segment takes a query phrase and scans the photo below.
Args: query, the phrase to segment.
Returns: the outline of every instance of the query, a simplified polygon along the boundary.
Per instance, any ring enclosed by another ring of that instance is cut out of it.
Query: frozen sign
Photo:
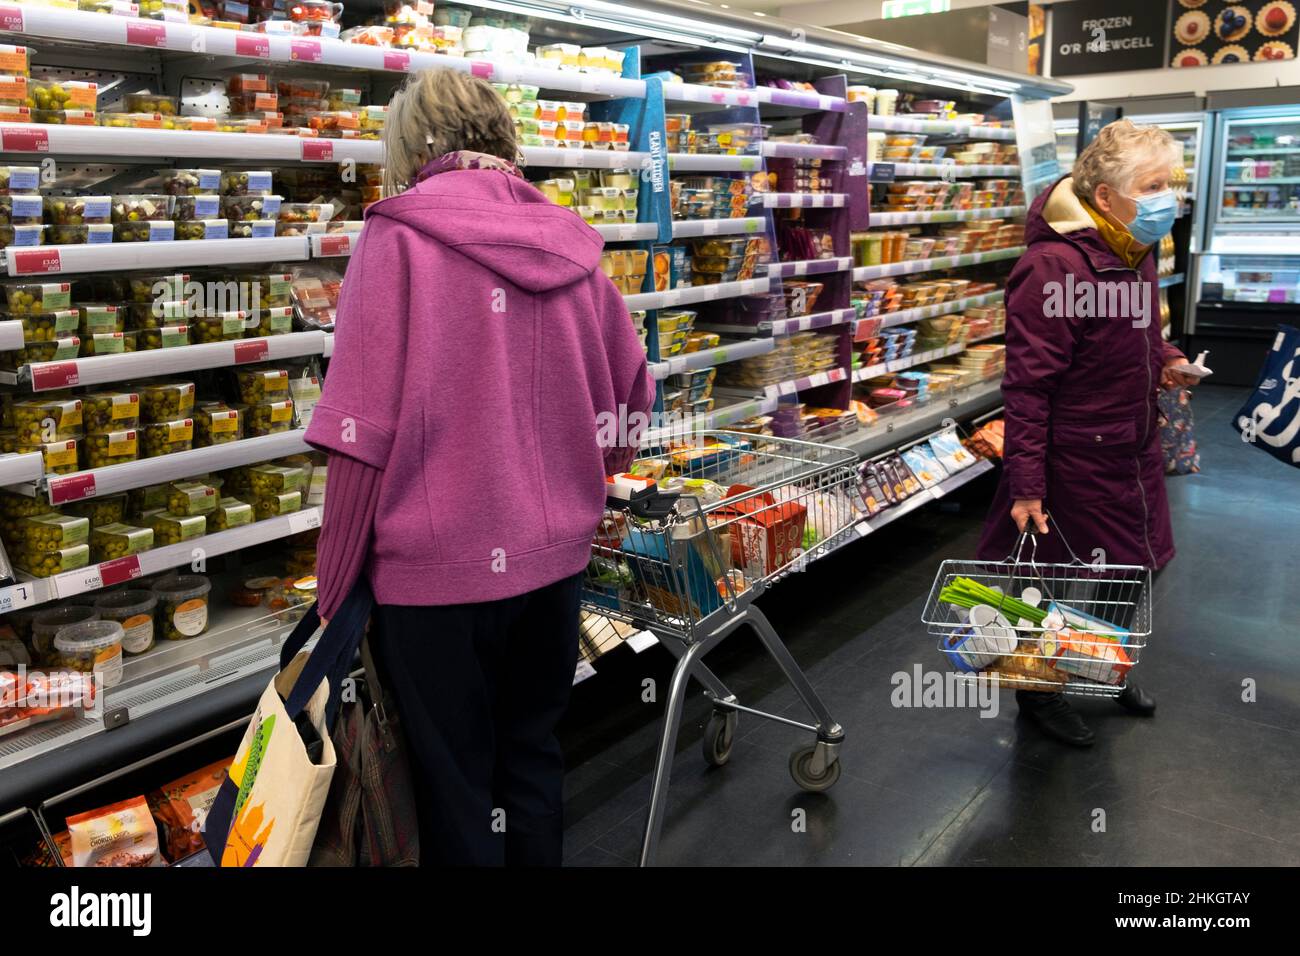
[[[1133,3],[1128,0],[1073,0],[1053,5],[1053,27],[1052,74],[1058,76],[1157,68],[1164,66],[1165,20],[1165,4]]]

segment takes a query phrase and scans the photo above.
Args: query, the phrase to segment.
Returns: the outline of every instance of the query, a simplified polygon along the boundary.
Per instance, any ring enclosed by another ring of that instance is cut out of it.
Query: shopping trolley
[[[940,565],[922,616],[930,635],[939,637],[939,650],[965,681],[986,681],[1016,689],[1098,696],[1119,696],[1152,632],[1151,570],[1140,565],[1085,564],[1062,538],[1072,560],[1062,564],[1040,564],[1036,561],[1037,535],[1027,532],[1022,533],[1011,555],[1003,561],[947,560]]]
[[[741,711],[814,733],[816,742],[795,749],[789,760],[790,773],[799,787],[816,793],[830,788],[840,776],[838,749],[845,736],[754,600],[770,585],[846,542],[863,513],[853,451],[823,444],[715,431],[697,433],[681,444],[638,460],[632,471],[656,477],[656,486],[626,500],[612,496],[596,535],[582,593],[583,609],[651,631],[677,660],[665,710],[640,861],[643,866],[653,863],[663,824],[671,765],[690,677],[703,684],[714,708],[702,740],[705,761],[719,767],[729,760]],[[815,720],[813,725],[743,706],[701,659],[741,625],[749,624]]]

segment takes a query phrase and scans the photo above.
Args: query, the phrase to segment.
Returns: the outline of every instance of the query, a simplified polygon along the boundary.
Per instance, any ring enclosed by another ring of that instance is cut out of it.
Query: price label
[[[779,394],[784,395],[794,394],[797,390],[795,382],[783,382],[778,387]]]
[[[18,583],[11,587],[0,590],[0,615],[34,604],[36,600],[33,584],[28,583]]]
[[[471,61],[471,72],[473,76],[488,79],[492,77],[494,68],[492,63],[481,61]]]
[[[946,489],[941,485],[937,484],[930,487],[928,490],[933,499],[937,500],[941,498],[946,494]]]
[[[568,165],[577,168],[583,168],[587,166],[589,161],[587,154],[588,150],[578,149],[573,150],[563,150],[561,154],[569,160]]]
[[[306,162],[329,162],[333,160],[333,141],[326,139],[305,139],[300,139],[301,147],[301,159]]]
[[[595,675],[596,672],[593,666],[585,660],[577,662],[573,684],[575,685]]]
[[[58,597],[63,598],[101,589],[105,585],[98,565],[93,565],[89,567],[67,572],[54,576],[53,581],[55,593]]]
[[[293,39],[290,43],[290,60],[305,62],[319,62],[322,57],[322,49],[319,41],[310,39]]]
[[[751,94],[742,92],[736,95],[736,103],[741,106],[746,106],[750,105],[751,98]]]
[[[703,287],[702,301],[709,301],[716,300],[719,296],[719,285],[708,285]]]
[[[234,343],[234,364],[242,364],[265,361],[269,355],[269,342],[263,338]]]
[[[680,290],[669,290],[661,293],[661,301],[664,306],[675,306],[680,302],[681,296]]]
[[[710,91],[708,94],[710,100],[715,103],[721,104],[725,102],[726,96],[722,91]]]
[[[389,71],[408,72],[410,68],[410,57],[409,53],[403,52],[385,52],[383,55],[383,69]]]
[[[25,28],[22,10],[16,7],[8,6],[0,6],[0,30],[12,32],[24,32]]]
[[[153,48],[166,48],[166,28],[164,24],[146,21],[139,21],[126,23],[126,42],[131,45],[136,45]]]
[[[865,536],[870,533],[872,529],[867,521],[864,520],[859,522],[855,526],[855,531],[858,536]]]
[[[235,52],[237,56],[244,56],[260,58],[270,58],[270,37],[240,32],[235,34]]]
[[[720,223],[716,220],[703,220],[701,226],[701,234],[707,236],[717,235],[720,228]]]
[[[103,587],[111,587],[115,585],[139,578],[143,575],[139,558],[136,554],[101,563],[98,567],[98,571]]]
[[[590,74],[579,74],[579,87],[580,91],[590,93],[601,93],[601,78]]]
[[[320,509],[312,508],[307,510],[291,513],[288,521],[290,532],[295,534],[319,528],[321,523]]]
[[[319,238],[320,256],[345,256],[351,254],[351,236],[346,234],[328,235]]]
[[[49,135],[47,130],[23,127],[7,127],[0,131],[0,146],[4,151],[21,152],[36,152],[45,153],[49,151]]]
[[[618,228],[616,235],[617,240],[624,241],[629,241],[635,239],[637,234],[637,227],[634,225],[626,225]]]
[[[57,248],[43,248],[41,249],[13,252],[14,272],[19,275],[48,274],[62,272],[62,267],[60,253]]]
[[[68,362],[46,363],[31,366],[32,385],[33,391],[40,391],[65,388],[79,385],[79,375],[77,362]]]
[[[82,500],[96,496],[96,487],[95,476],[92,472],[50,479],[49,490],[51,504],[57,505],[69,502]]]
[[[806,261],[801,261],[794,263],[794,276],[803,276],[808,274],[808,265]]]

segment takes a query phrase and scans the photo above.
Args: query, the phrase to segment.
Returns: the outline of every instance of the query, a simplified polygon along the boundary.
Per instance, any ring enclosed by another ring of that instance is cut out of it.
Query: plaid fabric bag
[[[365,675],[354,701],[345,703],[331,732],[337,763],[308,866],[377,867],[418,866],[419,846],[415,797],[405,744],[393,707],[381,683],[366,639],[360,649]]]

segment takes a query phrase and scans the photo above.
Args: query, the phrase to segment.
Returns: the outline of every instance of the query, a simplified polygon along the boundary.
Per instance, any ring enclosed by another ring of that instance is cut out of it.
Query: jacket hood
[[[1066,240],[1077,246],[1089,260],[1094,269],[1105,270],[1128,268],[1105,241],[1082,202],[1074,193],[1072,176],[1065,176],[1034,199],[1026,218],[1025,236],[1027,246],[1042,242]]]
[[[428,178],[401,194],[375,203],[366,209],[366,218],[385,217],[396,220],[469,257],[515,285],[537,294],[584,280],[598,267],[603,246],[602,237],[573,212],[553,204],[539,190],[520,178],[495,169],[468,169],[444,172]]]

